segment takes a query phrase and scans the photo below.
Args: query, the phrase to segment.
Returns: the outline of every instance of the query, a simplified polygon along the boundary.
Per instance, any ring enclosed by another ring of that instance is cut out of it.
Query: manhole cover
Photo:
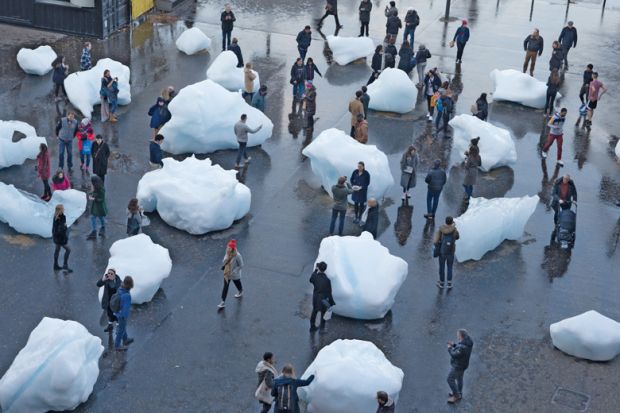
[[[588,410],[589,404],[591,399],[589,395],[562,388],[558,388],[555,393],[551,401],[554,404],[570,408],[580,412],[584,412]]]

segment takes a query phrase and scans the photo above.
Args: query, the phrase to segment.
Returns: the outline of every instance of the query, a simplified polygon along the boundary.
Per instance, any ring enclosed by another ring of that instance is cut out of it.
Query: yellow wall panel
[[[132,20],[137,18],[154,7],[154,0],[132,0],[131,4],[132,6]]]

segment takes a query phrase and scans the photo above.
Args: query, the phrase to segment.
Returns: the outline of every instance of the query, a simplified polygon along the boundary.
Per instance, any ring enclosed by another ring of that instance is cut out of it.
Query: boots
[[[87,240],[95,240],[97,236],[97,232],[94,230],[92,231],[91,231],[87,238]]]
[[[70,253],[70,251],[65,251],[64,258],[63,266],[62,269],[68,273],[72,273],[73,271],[68,265],[68,261]]]
[[[99,231],[99,236],[101,237],[105,237],[105,227],[101,227]]]
[[[57,251],[55,251],[54,256],[54,263],[53,267],[54,271],[57,271],[61,269],[61,268],[58,264],[58,260],[59,252]]]

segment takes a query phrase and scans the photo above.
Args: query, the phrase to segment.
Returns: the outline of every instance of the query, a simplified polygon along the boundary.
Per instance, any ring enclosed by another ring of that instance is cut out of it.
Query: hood
[[[442,234],[449,234],[455,231],[456,230],[456,226],[454,223],[450,225],[444,224],[443,223],[440,227],[440,230]]]
[[[255,369],[255,372],[258,373],[267,370],[275,371],[275,368],[264,360],[260,360]]]

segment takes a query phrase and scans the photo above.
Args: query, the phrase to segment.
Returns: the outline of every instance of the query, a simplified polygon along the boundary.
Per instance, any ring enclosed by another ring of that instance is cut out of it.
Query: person
[[[141,231],[142,223],[143,216],[142,215],[142,210],[139,205],[139,202],[137,198],[133,198],[129,201],[128,205],[126,232],[128,236],[138,235]]]
[[[236,136],[239,147],[237,156],[236,161],[236,166],[238,169],[242,156],[245,160],[245,163],[249,163],[251,161],[251,157],[248,156],[246,150],[248,139],[248,133],[256,133],[262,128],[262,124],[254,129],[250,128],[246,123],[247,119],[247,114],[242,114],[239,121],[234,125],[234,132]]]
[[[241,49],[238,43],[238,39],[236,37],[232,39],[232,44],[228,45],[228,50],[233,52],[236,55],[237,59],[237,68],[243,68],[244,66],[244,61]]]
[[[49,183],[49,179],[51,174],[50,158],[47,145],[44,143],[39,144],[39,152],[36,157],[37,165],[36,164],[37,177],[42,181],[44,189],[43,196],[42,194],[41,199],[45,201],[49,201],[52,195],[51,190]]]
[[[362,101],[360,100],[363,93],[360,89],[355,93],[355,97],[349,102],[348,109],[351,115],[351,127],[350,136],[354,138],[355,136],[355,126],[357,122],[357,115],[361,114],[363,118],[365,114]]]
[[[304,66],[301,58],[299,56],[296,61],[291,68],[290,73],[291,78],[290,82],[293,86],[293,94],[294,100],[301,100],[303,96],[305,89],[305,82],[306,70]]]
[[[436,123],[437,135],[442,129],[444,132],[444,134],[447,138],[448,128],[448,124],[454,110],[454,102],[450,90],[446,90],[441,96],[439,101],[437,102],[441,104],[442,109],[441,113],[437,117]],[[441,127],[439,127],[439,121],[443,119],[443,123]]]
[[[251,100],[251,106],[263,112],[265,111],[265,104],[267,92],[268,89],[266,85],[261,85],[258,92],[254,94]]]
[[[555,223],[557,226],[560,206],[566,206],[571,207],[572,203],[577,203],[577,194],[576,187],[570,176],[567,174],[556,180],[553,187],[552,200],[551,206],[554,211],[554,225]]]
[[[417,178],[416,173],[419,161],[416,147],[411,144],[403,154],[400,161],[401,176],[400,181],[400,185],[403,189],[402,199],[404,200],[410,198],[409,190],[415,187]]]
[[[480,97],[476,100],[475,107],[476,110],[473,114],[481,120],[486,121],[488,117],[488,109],[487,94],[485,93],[481,93]]]
[[[376,395],[376,399],[378,404],[378,407],[376,413],[395,413],[395,405],[393,401],[385,391],[378,391]]]
[[[383,59],[383,45],[378,45],[375,49],[372,59],[371,64],[372,73],[367,83],[367,85],[371,84],[378,78],[380,74],[382,69]]]
[[[367,193],[371,178],[369,172],[365,169],[365,165],[363,161],[359,161],[356,169],[351,174],[350,182],[354,190],[352,197],[354,204],[354,208],[355,216],[354,223],[359,223],[365,208],[367,197]]]
[[[171,119],[171,115],[165,103],[165,99],[162,97],[158,97],[155,104],[149,108],[148,115],[151,117],[149,126],[152,130],[152,136],[154,137],[158,132],[161,127]]]
[[[310,375],[306,380],[297,379],[292,365],[290,364],[285,364],[282,369],[280,376],[274,380],[273,388],[271,393],[274,398],[274,413],[299,413],[297,389],[300,387],[308,386],[314,379],[316,375]]]
[[[465,159],[463,163],[465,170],[465,176],[463,182],[463,186],[467,200],[469,200],[473,193],[473,186],[477,183],[478,169],[481,165],[480,151],[478,145],[480,138],[480,136],[470,140],[470,145],[467,151],[464,153]]]
[[[406,14],[405,19],[405,28],[403,38],[403,44],[409,35],[409,43],[413,50],[414,43],[415,31],[418,26],[420,22],[419,16],[416,10],[413,9],[413,7],[409,7]]]
[[[554,110],[554,104],[556,96],[559,90],[561,81],[559,73],[557,68],[552,69],[548,79],[547,84],[546,101],[544,109],[544,116],[550,115]]]
[[[464,49],[468,40],[470,36],[470,31],[468,27],[468,22],[464,18],[460,27],[456,31],[450,46],[454,46],[455,43],[457,47],[456,63],[458,64],[462,63],[462,57]]]
[[[348,195],[354,192],[351,186],[347,181],[346,176],[341,176],[338,180],[337,184],[332,186],[331,190],[334,202],[333,205],[329,232],[332,236],[334,233],[336,218],[339,217],[339,226],[338,235],[342,236],[344,221],[348,205]]]
[[[114,323],[118,320],[110,307],[110,299],[118,290],[121,286],[121,282],[120,277],[118,277],[114,268],[109,268],[102,277],[102,278],[97,281],[96,286],[101,288],[103,286],[103,292],[101,302],[101,308],[106,312],[108,320],[107,325],[103,331],[112,334],[114,327]]]
[[[360,100],[362,102],[364,111],[364,119],[367,119],[368,111],[369,107],[370,97],[368,93],[367,92],[367,87],[362,85],[361,89],[362,93],[362,97],[361,95]]]
[[[313,131],[314,125],[314,116],[316,113],[316,89],[312,84],[308,84],[304,98],[304,103],[306,123],[306,128]]]
[[[395,41],[398,35],[399,29],[402,28],[402,21],[398,16],[397,12],[393,12],[387,17],[386,28],[386,41],[394,40]]]
[[[568,69],[568,65],[567,56],[569,51],[571,47],[577,47],[577,30],[574,26],[573,21],[568,21],[566,26],[562,29],[558,40],[561,44],[563,52],[564,65],[565,69]]]
[[[234,24],[236,18],[234,14],[231,9],[231,4],[227,3],[220,17],[222,33],[222,51],[225,51],[227,48],[230,49],[231,43],[231,36]]]
[[[94,140],[95,135],[91,120],[88,118],[83,118],[78,125],[75,136],[78,142],[78,151],[80,155],[81,169],[87,171],[90,164],[90,159],[92,143]]]
[[[427,110],[428,108],[427,117],[428,121],[432,121],[433,119],[436,97],[434,98],[435,94],[438,92],[441,85],[441,81],[439,77],[434,74],[433,70],[430,70],[424,78],[424,83],[425,87],[424,91],[427,101]]]
[[[575,124],[576,127],[580,127],[581,121],[583,121],[583,125],[586,126],[588,108],[586,103],[582,103],[579,107],[578,112],[578,118]]]
[[[102,185],[105,181],[105,176],[107,173],[108,165],[108,161],[110,154],[110,150],[108,145],[103,139],[103,135],[97,134],[91,150],[92,151],[93,169],[93,173],[101,179]]]
[[[235,239],[231,239],[227,245],[226,251],[222,261],[222,267],[224,282],[221,298],[222,301],[218,304],[218,308],[221,309],[225,307],[225,303],[227,296],[230,282],[233,282],[238,291],[234,297],[240,299],[243,295],[243,287],[241,281],[241,272],[244,265],[243,259],[237,248],[237,244]]]
[[[417,67],[418,77],[418,82],[417,87],[423,87],[423,81],[425,77],[425,70],[427,63],[427,59],[431,58],[431,54],[424,44],[420,44],[419,48],[415,56],[416,63]]]
[[[355,127],[355,131],[354,136],[357,141],[365,145],[368,141],[368,122],[364,118],[364,117],[361,113],[357,113],[357,121]]]
[[[58,96],[60,90],[62,90],[66,100],[67,96],[66,90],[64,85],[64,81],[68,74],[69,70],[69,66],[65,64],[65,60],[64,56],[60,55],[51,64],[53,69],[52,80],[55,87],[54,91],[55,99],[57,101],[61,100]]]
[[[91,53],[90,53],[92,46],[90,42],[85,42],[84,45],[80,59],[80,71],[84,71],[88,70],[92,68],[92,64]]]
[[[312,38],[312,34],[310,25],[306,25],[304,29],[297,34],[296,40],[299,53],[302,60],[304,62],[307,52],[307,51],[311,44]]]
[[[273,353],[269,352],[265,352],[261,361],[259,361],[255,369],[258,377],[258,387],[255,394],[261,406],[261,413],[268,413],[271,409],[273,401],[273,396],[271,396],[271,392],[274,386],[274,380],[277,374],[277,370],[275,368],[275,362]]]
[[[101,79],[100,95],[101,105],[101,121],[104,122],[108,120],[113,123],[118,120],[114,114],[115,106],[117,101],[118,87],[117,83],[118,79],[116,78],[112,78],[110,71],[106,69]]]
[[[66,223],[66,218],[64,214],[64,206],[61,204],[57,204],[55,208],[52,230],[52,238],[55,245],[54,258],[54,263],[53,267],[54,271],[63,270],[68,273],[72,273],[72,269],[68,267],[68,261],[71,250],[68,246],[68,229]],[[61,267],[57,264],[61,247],[64,249],[64,255],[63,266]]]
[[[445,224],[442,224],[436,233],[434,239],[434,248],[438,249],[439,269],[439,279],[437,282],[437,287],[441,289],[445,286],[449,289],[452,289],[453,269],[453,265],[455,253],[455,244],[459,237],[459,233],[454,222],[453,217],[447,216],[445,220]],[[445,272],[446,268],[447,264],[447,281]]]
[[[64,173],[62,169],[58,169],[52,178],[52,191],[60,191],[64,190],[71,189],[71,184],[69,178]]]
[[[384,55],[385,61],[385,65],[384,63],[385,68],[394,68],[395,66],[395,58],[398,53],[395,44],[395,38],[389,38],[387,46],[386,46]]]
[[[525,60],[523,66],[523,73],[527,73],[528,65],[531,63],[529,67],[530,75],[533,76],[535,66],[537,57],[542,55],[544,47],[544,42],[543,38],[540,34],[538,29],[534,29],[533,33],[527,36],[524,41],[523,46],[526,53]]]
[[[174,86],[168,86],[163,89],[162,90],[160,95],[164,100],[164,102],[166,106],[167,107],[175,96],[176,96],[176,92]]]
[[[582,86],[580,90],[579,97],[582,104],[587,102],[584,99],[588,93],[589,89],[589,85],[592,80],[593,66],[592,64],[588,64],[583,74],[583,82]]]
[[[66,151],[67,165],[70,173],[73,165],[72,160],[72,143],[78,126],[78,122],[75,118],[75,112],[69,111],[66,116],[61,118],[57,124],[55,130],[57,138],[59,142],[59,159],[58,166],[60,169],[64,168],[64,161],[65,153]]]
[[[465,370],[469,367],[469,362],[473,346],[473,341],[465,329],[459,329],[457,332],[457,343],[455,343],[448,341],[447,345],[449,354],[451,359],[450,362],[451,368],[447,380],[451,393],[448,399],[448,403],[453,404],[462,399],[463,379]]]
[[[378,203],[375,198],[369,198],[368,201],[368,207],[365,211],[363,216],[361,220],[363,223],[362,230],[367,231],[372,234],[373,238],[376,239],[378,231],[379,207]]]
[[[161,146],[164,140],[164,136],[158,133],[149,144],[149,162],[152,169],[158,169],[163,167],[163,156]]]
[[[307,83],[313,83],[315,73],[322,77],[322,75],[318,68],[314,63],[313,59],[309,57],[305,65],[305,79]]]
[[[107,215],[107,209],[105,189],[102,181],[99,176],[96,175],[91,177],[92,189],[91,193],[89,195],[89,199],[92,201],[90,213],[91,227],[91,232],[86,239],[93,240],[97,238],[97,229],[96,222],[98,217],[100,224],[99,237],[105,237],[105,218]]]
[[[398,9],[397,9],[395,1],[391,0],[388,5],[387,4],[384,10],[384,16],[387,18],[394,14],[398,15]]]
[[[554,41],[552,44],[552,55],[549,62],[549,70],[551,71],[555,69],[559,70],[562,66],[564,57],[563,53],[563,49],[558,41]]]
[[[372,4],[370,0],[361,0],[360,4],[358,8],[359,12],[360,28],[360,34],[358,37],[366,36],[367,38],[369,35],[369,24],[372,7]]]
[[[310,318],[310,331],[312,332],[318,330],[315,323],[316,315],[320,312],[321,316],[320,327],[321,331],[325,329],[325,314],[329,307],[334,306],[335,304],[332,294],[332,289],[331,282],[325,273],[328,265],[324,262],[317,263],[309,281],[313,285],[312,310]]]
[[[244,69],[244,90],[242,95],[247,102],[251,104],[254,93],[254,80],[257,78],[252,69],[252,65],[250,62],[246,62]]]
[[[429,220],[433,220],[436,212],[441,192],[447,180],[446,173],[441,167],[441,161],[437,158],[433,163],[433,168],[426,174],[425,181],[427,184],[427,213],[423,216]]]
[[[127,330],[127,324],[131,309],[132,298],[130,292],[134,285],[133,277],[127,275],[123,280],[121,285],[117,292],[120,299],[120,310],[114,314],[118,322],[115,339],[115,349],[118,351],[126,351],[128,347],[135,339],[128,337]]]
[[[593,111],[597,108],[597,104],[603,95],[603,94],[607,92],[607,89],[604,85],[598,78],[598,72],[592,72],[592,80],[589,85],[588,98],[588,111],[587,115],[586,126],[590,127],[592,123]]]
[[[414,57],[414,53],[407,40],[404,40],[398,53],[400,58],[399,60],[398,69],[402,70],[409,75],[409,74],[413,68],[414,62],[415,64]]]
[[[325,13],[319,21],[318,25],[319,29],[323,26],[323,22],[329,15],[333,15],[334,17],[337,30],[343,27],[340,23],[339,20],[337,6],[337,0],[326,0]]]
[[[546,158],[549,149],[555,140],[557,143],[557,162],[559,166],[563,166],[562,156],[563,134],[563,128],[566,118],[567,112],[567,108],[562,108],[559,113],[556,113],[549,121],[547,125],[550,129],[549,134],[547,140],[542,149],[542,157]]]

